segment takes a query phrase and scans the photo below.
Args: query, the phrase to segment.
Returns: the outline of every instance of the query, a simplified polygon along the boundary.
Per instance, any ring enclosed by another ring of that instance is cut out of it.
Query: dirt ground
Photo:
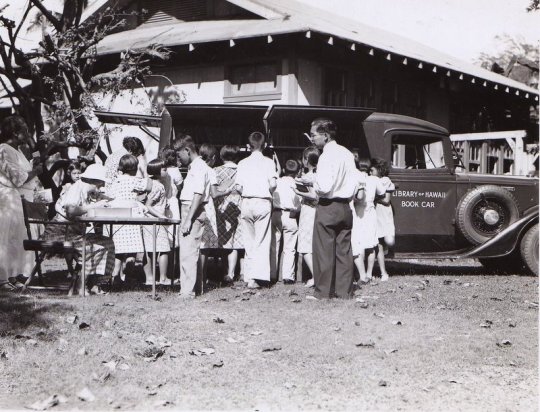
[[[412,261],[391,264],[391,281],[363,286],[352,301],[312,301],[304,299],[310,291],[301,285],[279,285],[253,293],[240,285],[215,289],[192,301],[184,301],[167,289],[159,289],[158,301],[150,299],[149,290],[133,290],[86,298],[68,298],[62,294],[31,291],[22,296],[0,294],[0,409],[47,408],[58,410],[183,410],[187,409],[208,410],[453,410],[526,411],[538,410],[538,278],[487,273],[474,261],[425,265]]]

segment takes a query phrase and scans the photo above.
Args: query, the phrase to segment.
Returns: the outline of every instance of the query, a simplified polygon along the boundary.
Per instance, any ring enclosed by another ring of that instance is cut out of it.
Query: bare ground
[[[183,301],[167,289],[159,290],[159,300],[153,301],[146,290],[134,290],[83,299],[33,291],[24,296],[0,294],[0,408],[22,409],[57,393],[67,400],[53,408],[59,410],[166,409],[351,410],[462,410],[520,411],[538,410],[538,279],[531,277],[490,275],[472,261],[436,265],[411,261],[393,263],[391,281],[362,287],[357,293],[358,301],[308,301],[305,287],[280,285],[252,294],[241,287],[215,289],[193,301]],[[97,398],[92,401],[81,401],[77,395],[85,386]],[[79,329],[83,321],[90,327]]]

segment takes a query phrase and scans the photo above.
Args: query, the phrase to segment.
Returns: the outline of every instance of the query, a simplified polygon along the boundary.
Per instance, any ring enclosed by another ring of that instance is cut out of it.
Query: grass
[[[83,299],[42,292],[32,292],[26,297],[0,294],[0,408],[21,409],[54,394],[66,396],[67,402],[54,407],[59,410],[165,409],[354,410],[535,410],[538,403],[538,279],[531,277],[489,275],[473,264],[424,265],[417,262],[394,262],[391,273],[397,274],[389,282],[365,286],[357,294],[365,303],[354,301],[306,301],[306,289],[300,285],[288,286],[280,285],[252,294],[241,287],[216,289],[192,301],[183,301],[167,289],[159,290],[159,300],[151,300],[149,290],[134,290]],[[90,403],[78,400],[77,393],[87,386],[97,399]],[[163,346],[164,355],[149,363],[141,355],[153,355]],[[214,349],[214,353],[198,356],[189,353],[206,348]],[[151,335],[159,342],[150,344],[145,341]],[[91,325],[79,330],[81,322]]]

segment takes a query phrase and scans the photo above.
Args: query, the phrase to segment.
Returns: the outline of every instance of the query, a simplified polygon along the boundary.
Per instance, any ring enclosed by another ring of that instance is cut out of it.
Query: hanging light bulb
[[[421,61],[418,65],[418,68],[421,69],[423,68],[423,64]]]
[[[267,43],[269,44],[273,42],[273,39],[271,35],[268,35],[267,38]]]
[[[195,46],[193,44],[189,44],[189,47],[188,48],[190,52],[195,50]]]
[[[229,45],[231,46],[229,47],[234,47],[235,45],[235,43],[233,39],[230,39]]]
[[[370,49],[369,54],[369,55],[374,56],[374,49]]]

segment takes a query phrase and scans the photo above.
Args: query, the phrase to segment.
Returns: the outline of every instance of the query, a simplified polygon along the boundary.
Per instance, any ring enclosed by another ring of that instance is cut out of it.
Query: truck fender
[[[482,244],[477,246],[463,255],[463,257],[478,258],[489,258],[505,256],[513,252],[519,245],[518,243],[521,238],[528,228],[538,222],[539,212],[539,207],[536,206],[528,210],[528,213],[518,220],[514,222],[509,226],[494,237]]]

